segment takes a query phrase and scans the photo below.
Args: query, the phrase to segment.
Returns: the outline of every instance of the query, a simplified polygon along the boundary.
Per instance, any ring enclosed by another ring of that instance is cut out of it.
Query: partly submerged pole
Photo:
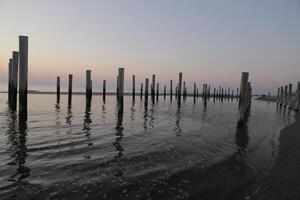
[[[156,92],[156,101],[158,101],[159,97],[159,83],[157,83]]]
[[[156,75],[154,74],[153,73],[152,78],[151,93],[151,98],[153,104],[155,100],[155,79]]]
[[[277,98],[276,103],[277,101],[277,107],[280,101],[280,88],[278,86],[277,94]]]
[[[106,80],[103,80],[103,89],[102,93],[103,101],[105,104],[106,98]]]
[[[173,85],[173,81],[171,79],[170,81],[170,100],[172,101],[173,94],[172,85]]]
[[[245,72],[242,72],[241,78],[240,91],[239,111],[238,125],[242,125],[244,123],[245,115],[247,108],[248,99],[247,98],[247,93],[248,81],[249,73]]]
[[[18,70],[19,56],[19,52],[15,51],[13,51],[12,56],[12,86],[11,90],[12,94],[11,101],[11,109],[14,111],[16,111],[17,105],[17,99],[18,77]]]
[[[11,109],[12,99],[12,64],[13,60],[11,59],[9,59],[8,70],[8,104]]]
[[[28,84],[28,37],[26,36],[19,36],[19,68],[20,66],[19,73],[19,118],[25,121],[26,119],[27,121],[27,104]]]
[[[195,103],[196,100],[196,82],[194,82],[194,86],[193,95],[193,99]]]
[[[165,100],[166,97],[166,85],[164,85],[164,93],[163,94]]]
[[[182,84],[182,72],[180,72],[179,75],[179,81],[178,90],[177,88],[178,92],[177,97],[178,95],[177,99],[179,107],[181,104],[181,98]]]
[[[118,71],[118,107],[120,111],[123,110],[124,98],[124,68],[119,68]]]
[[[298,82],[297,86],[297,90],[296,95],[297,99],[296,100],[295,111],[299,111],[300,107],[300,82]]]
[[[90,104],[92,95],[92,90],[91,75],[91,70],[86,70],[86,103],[89,104]]]
[[[149,80],[147,77],[145,80],[145,97],[144,104],[146,108],[148,105],[148,92],[149,84]]]
[[[289,87],[288,90],[289,90],[288,93],[288,103],[287,101],[289,108],[292,108],[292,103],[293,105],[292,100],[292,84],[290,83],[288,87]]]
[[[74,75],[70,74],[68,76],[68,106],[70,107],[72,103],[72,88],[73,76]]]
[[[288,104],[288,85],[285,85],[284,90],[284,106],[285,108]]]
[[[57,97],[57,101],[59,104],[60,100],[60,78],[58,75],[56,80],[57,84],[57,89],[56,93]]]
[[[140,99],[142,99],[143,95],[143,83],[141,83],[140,90]]]
[[[132,98],[134,102],[135,100],[135,75],[133,75],[132,78]]]

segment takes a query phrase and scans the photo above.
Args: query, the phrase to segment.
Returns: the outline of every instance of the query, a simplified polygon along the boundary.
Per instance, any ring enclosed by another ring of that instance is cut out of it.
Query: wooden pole
[[[159,83],[157,83],[156,92],[156,101],[158,101],[159,97]]]
[[[280,100],[280,106],[283,106],[284,102],[284,89],[282,85],[281,87],[281,93],[280,97],[281,95]]]
[[[12,101],[12,64],[13,60],[11,59],[9,59],[8,70],[8,104],[11,109]]]
[[[148,105],[148,92],[149,84],[149,80],[147,77],[145,80],[145,101],[144,102],[146,108]]]
[[[170,99],[172,102],[173,92],[173,88],[172,90],[173,82],[174,81],[170,80]]]
[[[215,103],[216,90],[216,88],[214,88],[213,93],[213,100]]]
[[[289,108],[292,108],[292,86],[291,82],[288,86],[288,101],[287,102],[289,106]]]
[[[135,100],[135,75],[133,75],[132,78],[132,96],[134,102]]]
[[[284,90],[284,106],[285,108],[288,104],[288,85],[285,85]]]
[[[57,95],[57,101],[59,104],[60,100],[60,78],[58,75],[56,80],[57,84],[57,93],[56,91]]]
[[[118,89],[119,80],[119,76],[117,76],[117,80],[116,89],[116,97],[118,101],[119,87]]]
[[[19,118],[22,120],[26,121],[27,119],[27,104],[28,84],[28,37],[26,36],[19,36],[19,83]]]
[[[143,83],[141,83],[140,90],[140,99],[142,99],[143,95]]]
[[[249,73],[245,72],[242,72],[241,78],[240,91],[239,111],[239,113],[238,124],[241,125],[244,123],[245,114],[247,107],[248,100],[247,97],[247,93],[248,81]]]
[[[163,96],[164,94],[164,99],[166,99],[166,85],[164,85],[164,93]]]
[[[207,84],[204,84],[204,89],[203,87],[204,92],[203,90],[204,96],[204,107],[208,106],[207,105],[208,91]]]
[[[104,104],[106,101],[106,80],[103,80],[103,90],[102,95]]]
[[[179,107],[181,104],[181,100],[182,86],[182,72],[180,72],[179,74],[179,78],[178,93],[178,97],[177,98]]]
[[[13,51],[12,56],[12,89],[11,87],[12,91],[11,108],[14,111],[16,111],[17,105],[17,99],[18,77],[18,70],[19,56],[19,52],[15,51]]]
[[[119,78],[118,87],[118,93],[119,91],[118,98],[118,106],[119,110],[123,110],[124,100],[124,68],[119,68],[118,71],[118,80]]]
[[[300,82],[298,82],[297,86],[297,90],[296,95],[297,93],[297,99],[295,107],[295,111],[299,111],[300,107]]]
[[[270,102],[270,91],[268,94],[268,105]]]
[[[194,103],[196,100],[196,90],[197,86],[196,88],[196,82],[194,82],[194,88],[193,95]]]
[[[154,74],[153,73],[152,78],[151,93],[151,98],[153,104],[155,100],[155,81],[156,75]]]
[[[90,104],[92,95],[91,75],[91,70],[86,70],[86,103],[89,104]]]
[[[68,76],[68,105],[71,106],[72,102],[72,88],[73,76],[74,75],[70,74]]]
[[[280,88],[278,86],[277,95],[277,101],[276,99],[277,105],[278,105],[280,101]]]

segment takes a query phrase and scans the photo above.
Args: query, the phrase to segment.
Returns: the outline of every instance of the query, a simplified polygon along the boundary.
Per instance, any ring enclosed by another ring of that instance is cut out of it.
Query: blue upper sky
[[[182,71],[189,86],[195,81],[200,84],[206,82],[215,86],[238,87],[241,71],[250,71],[250,76],[255,92],[266,92],[270,90],[275,93],[277,88],[280,84],[295,83],[300,80],[300,1],[296,0],[189,0],[151,0],[147,1],[137,0],[102,1],[80,0],[0,0],[0,25],[1,29],[0,48],[0,74],[1,82],[6,82],[7,64],[12,50],[18,49],[18,35],[23,34],[29,36],[29,74],[30,80],[29,85],[55,85],[55,76],[62,75],[64,84],[68,73],[73,73],[75,78],[75,85],[84,87],[84,69],[93,69],[93,83],[101,85],[102,79],[107,79],[109,87],[114,88],[116,71],[117,67],[125,67],[127,88],[130,88],[130,76],[135,73],[138,83],[155,72],[161,84],[168,83],[170,79],[177,80],[178,72]]]

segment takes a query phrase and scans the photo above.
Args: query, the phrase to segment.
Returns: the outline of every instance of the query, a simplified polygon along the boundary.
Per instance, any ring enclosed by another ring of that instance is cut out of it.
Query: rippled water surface
[[[268,103],[253,100],[246,128],[236,128],[238,103],[234,100],[219,102],[210,100],[205,109],[200,97],[194,104],[193,99],[189,96],[179,109],[174,98],[172,102],[162,97],[153,105],[149,100],[149,105],[146,110],[143,103],[137,96],[134,104],[130,96],[125,97],[124,113],[116,112],[116,96],[107,96],[105,104],[100,96],[94,96],[91,108],[86,108],[85,96],[77,95],[73,96],[73,107],[67,107],[67,96],[61,96],[61,102],[57,104],[54,95],[29,95],[29,111],[27,123],[19,123],[16,115],[8,110],[6,102],[7,94],[0,94],[0,110],[1,114],[0,135],[0,197],[22,199],[21,195],[25,194],[34,199],[52,198],[81,199],[95,197],[118,199],[125,198],[143,198],[162,195],[166,198],[175,194],[176,198],[187,198],[191,196],[188,186],[199,184],[199,180],[193,180],[193,174],[201,174],[201,180],[205,180],[205,173],[209,174],[210,170],[223,175],[228,172],[220,164],[234,157],[234,162],[232,166],[237,166],[240,160],[253,171],[256,176],[267,173],[276,156],[279,132],[283,127],[291,123],[291,115],[288,111],[277,108],[275,103]],[[217,184],[212,181],[210,177],[208,184]],[[158,189],[154,187],[159,185]]]

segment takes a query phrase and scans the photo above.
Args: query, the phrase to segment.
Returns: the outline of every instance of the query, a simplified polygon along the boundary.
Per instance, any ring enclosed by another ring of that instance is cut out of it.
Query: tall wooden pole
[[[132,78],[132,96],[134,102],[135,100],[135,75],[133,75]]]
[[[71,106],[72,102],[72,88],[73,76],[74,75],[70,74],[68,76],[68,102],[69,108]]]
[[[92,89],[91,74],[91,70],[86,70],[86,103],[89,104],[90,104],[92,96]]]
[[[119,68],[118,71],[118,93],[119,91],[118,96],[118,106],[119,110],[123,110],[124,100],[124,68]]]
[[[148,107],[148,92],[149,84],[149,80],[147,77],[145,80],[145,98],[144,103],[145,107]]]
[[[12,101],[12,70],[13,70],[12,68],[12,64],[13,60],[11,59],[9,59],[8,70],[8,104],[11,109]]]
[[[289,106],[289,108],[292,108],[292,84],[291,83],[287,86],[289,87],[288,90],[289,88],[288,95],[288,101],[287,102]]]
[[[140,99],[144,98],[143,97],[143,83],[141,83],[140,90]]]
[[[158,101],[159,97],[159,83],[157,83],[156,92],[156,101]]]
[[[166,97],[166,85],[164,85],[164,91],[163,96],[164,94],[164,100]]]
[[[27,104],[28,84],[28,37],[26,36],[19,36],[19,68],[20,66],[19,73],[19,118],[24,121],[27,120]]]
[[[249,73],[245,72],[242,72],[241,78],[240,91],[239,111],[239,115],[238,124],[241,125],[244,123],[245,114],[247,107],[248,100],[247,97],[247,93],[248,81]]]
[[[56,80],[57,84],[57,102],[60,102],[60,78],[58,75]]]
[[[180,72],[179,75],[179,83],[178,87],[177,91],[178,89],[178,94],[176,95],[178,95],[177,99],[179,107],[181,104],[181,99],[182,85],[182,72]]]
[[[15,51],[13,51],[12,56],[12,89],[11,87],[12,91],[11,108],[13,111],[16,111],[17,105],[17,101],[18,83],[18,70],[19,56],[19,52]]]
[[[173,87],[173,82],[174,81],[170,80],[170,100],[172,101],[173,94],[173,90],[172,85]]]
[[[151,93],[151,98],[153,104],[155,100],[155,81],[156,75],[154,74],[153,73],[152,78]]]
[[[103,80],[103,90],[102,95],[104,104],[106,101],[106,80]]]

